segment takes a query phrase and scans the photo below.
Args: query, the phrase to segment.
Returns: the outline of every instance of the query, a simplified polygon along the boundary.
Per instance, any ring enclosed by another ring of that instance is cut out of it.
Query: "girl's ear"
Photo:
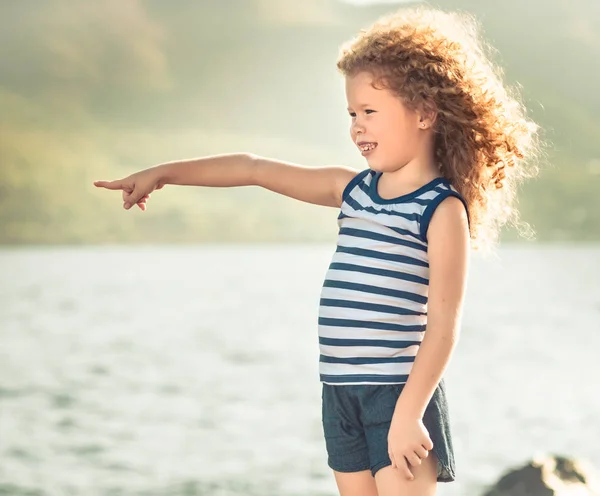
[[[437,116],[437,112],[433,105],[429,105],[426,103],[417,111],[419,118],[419,127],[422,129],[427,129],[432,127],[435,123]]]

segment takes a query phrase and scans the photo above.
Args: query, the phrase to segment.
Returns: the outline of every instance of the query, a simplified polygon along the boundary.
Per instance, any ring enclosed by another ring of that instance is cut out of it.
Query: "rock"
[[[562,456],[542,455],[535,458],[520,468],[510,470],[501,477],[497,483],[482,496],[600,496],[600,478],[588,463],[582,460],[570,459]]]

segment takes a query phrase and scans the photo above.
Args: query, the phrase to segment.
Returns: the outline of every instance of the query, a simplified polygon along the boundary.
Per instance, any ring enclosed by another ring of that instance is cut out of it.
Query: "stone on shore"
[[[587,461],[551,455],[542,455],[536,457],[522,467],[510,469],[499,479],[497,483],[485,492],[483,496],[600,496],[600,477]]]

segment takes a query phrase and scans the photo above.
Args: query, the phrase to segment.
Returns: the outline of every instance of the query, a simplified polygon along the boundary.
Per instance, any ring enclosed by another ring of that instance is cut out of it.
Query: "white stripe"
[[[421,342],[426,331],[416,332],[403,332],[373,329],[367,329],[351,327],[323,326],[319,325],[319,336],[324,338],[345,339],[367,339],[397,341],[416,341]],[[385,356],[389,356],[390,353],[402,355],[402,349],[388,349]],[[336,346],[336,349],[347,348],[356,350],[356,347]],[[347,355],[350,356],[360,356],[358,355]],[[373,355],[377,357],[382,355]]]
[[[415,214],[422,215],[426,207],[427,206],[414,202],[407,201],[409,202],[404,202],[382,205],[386,208],[376,210],[383,212],[397,212],[409,214]],[[377,204],[373,204],[373,207],[381,206]]]
[[[367,303],[375,305],[385,305],[396,308],[404,308],[414,312],[427,313],[427,305],[422,303],[418,303],[414,301],[396,298],[392,296],[387,296],[368,293],[362,293],[348,289],[324,287],[321,291],[321,298],[326,298],[332,300],[340,300],[361,303]],[[408,316],[400,313],[380,312],[389,315],[393,314],[402,319]],[[335,307],[341,316],[348,309],[344,307]],[[426,316],[422,315],[423,320],[426,320]]]
[[[371,382],[367,381],[363,382],[348,381],[338,382],[329,382],[324,380],[323,383],[333,386],[338,386],[361,385],[361,386],[368,385],[398,385],[399,383],[395,381],[390,380],[389,382]],[[399,384],[404,384],[403,382]]]
[[[319,362],[319,373],[327,375],[362,374],[393,375],[405,375],[409,374],[414,362],[398,363],[374,364],[345,364],[335,363]]]
[[[337,269],[329,269],[326,275],[326,279],[368,285],[400,291],[406,291],[423,297],[427,297],[428,289],[426,285],[415,282],[375,274],[371,274],[349,270]],[[394,300],[387,300],[399,302],[393,297],[387,296],[384,298],[394,298]]]
[[[394,260],[392,261],[373,257],[366,255],[340,252],[336,251],[333,256],[332,260],[336,262],[345,263],[351,263],[364,266],[380,268],[393,271],[411,274],[427,279],[429,272],[429,268],[424,266],[418,265],[411,263]],[[348,246],[339,244],[340,246],[352,248],[352,245]]]
[[[379,357],[402,356],[406,356],[415,357],[418,351],[419,347],[416,345],[403,349],[394,349],[375,346],[371,347],[332,346],[328,345],[319,345],[320,353],[324,355],[344,358],[359,357]]]
[[[345,308],[325,306],[320,306],[319,312],[319,316],[324,318],[345,319],[387,324],[412,326],[415,325],[424,325],[426,321],[426,316],[401,315],[353,308]],[[405,332],[403,331],[394,331],[397,332]]]
[[[438,196],[439,192],[438,192],[434,190],[430,190],[418,196],[420,197],[417,198],[424,200],[431,200]],[[441,187],[440,186],[439,184],[436,188],[437,188]],[[425,206],[422,207],[425,208]]]
[[[373,204],[373,203],[369,195],[366,193],[357,185],[354,190],[352,190],[348,196],[352,198],[355,202],[356,201],[363,206],[369,206]]]
[[[347,228],[363,230],[368,231],[387,236],[389,236],[396,239],[409,241],[426,248],[427,244],[410,236],[402,235],[386,226],[380,224],[376,224],[370,221],[360,218],[349,217],[342,219],[342,227]]]
[[[418,226],[417,222],[405,218],[400,216],[381,213],[375,214],[362,210],[356,210],[344,202],[341,209],[342,213],[350,217],[359,218],[375,223],[394,227],[404,229],[416,235],[419,235]]]
[[[425,206],[418,203],[409,201],[405,202],[380,204],[381,203],[376,203],[361,189],[357,186],[356,190],[353,190],[349,196],[353,200],[357,202],[364,207],[370,207],[377,211],[382,213],[395,212],[399,212],[409,214],[422,214],[425,208]]]
[[[437,184],[434,189],[428,191],[418,196],[419,199],[428,200],[432,200],[444,192],[449,190],[449,189],[446,184]],[[425,208],[425,206],[422,207]]]
[[[396,308],[404,308],[416,312],[425,313],[427,310],[427,304],[420,303],[406,299],[392,296],[361,292],[349,289],[324,286],[321,291],[321,297],[323,298],[379,305],[385,305]]]
[[[332,258],[332,262],[352,264],[362,266],[394,271],[418,276],[427,280],[429,276],[429,269],[430,268],[411,264],[404,264],[397,262],[362,256],[349,253],[335,252]]]
[[[407,256],[421,261],[428,262],[428,257],[427,252],[411,247],[397,245],[389,242],[341,234],[338,238],[338,245],[340,246],[349,247],[372,250],[382,253]]]

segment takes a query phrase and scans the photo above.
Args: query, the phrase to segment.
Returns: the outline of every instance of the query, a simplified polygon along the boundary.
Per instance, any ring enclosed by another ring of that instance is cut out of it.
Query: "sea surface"
[[[320,385],[318,375],[317,314],[321,286],[334,245],[206,245],[121,247],[30,248],[0,249],[0,495],[88,495],[333,496],[337,494],[332,472],[328,467],[321,425]],[[457,482],[440,485],[439,496],[478,496],[508,468],[520,465],[538,453],[556,453],[586,459],[600,470],[600,245],[573,246],[506,245],[489,258],[472,258],[461,338],[445,376],[457,462]]]

